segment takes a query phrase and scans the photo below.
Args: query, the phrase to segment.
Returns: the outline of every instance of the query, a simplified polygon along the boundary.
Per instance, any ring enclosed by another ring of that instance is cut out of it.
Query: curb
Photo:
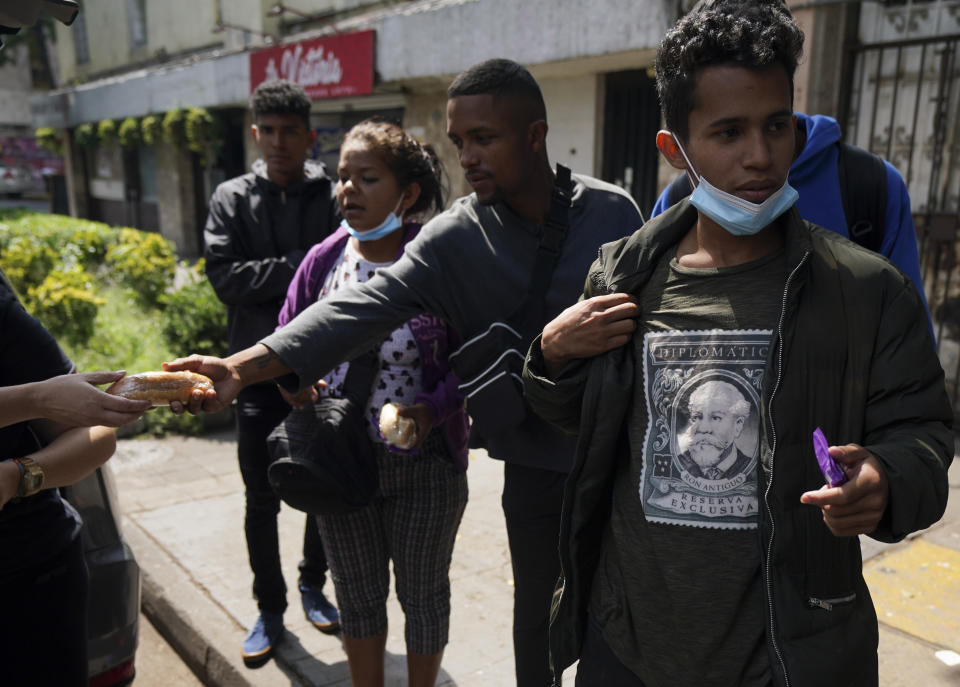
[[[129,516],[123,516],[124,537],[134,552],[141,569],[142,583],[142,612],[200,680],[209,687],[260,687],[265,686],[308,687],[296,674],[273,660],[254,670],[244,666],[239,650],[245,631],[224,609],[201,590],[186,571]]]

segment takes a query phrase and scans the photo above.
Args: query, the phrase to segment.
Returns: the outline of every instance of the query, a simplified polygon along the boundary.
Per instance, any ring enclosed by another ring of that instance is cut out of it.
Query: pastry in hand
[[[385,403],[381,410],[379,422],[379,429],[388,444],[404,450],[410,449],[416,444],[416,422],[411,418],[399,416],[397,412],[401,406],[391,403]]]
[[[124,376],[105,390],[109,393],[136,400],[149,400],[154,406],[169,405],[173,400],[187,404],[195,390],[215,390],[212,381],[207,377],[197,373],[186,371],[175,372],[153,371]]]

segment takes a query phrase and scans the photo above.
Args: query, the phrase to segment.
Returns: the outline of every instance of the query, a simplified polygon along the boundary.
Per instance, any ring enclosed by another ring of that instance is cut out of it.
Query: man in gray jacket
[[[893,542],[936,521],[944,513],[953,448],[952,415],[922,302],[908,278],[884,258],[801,218],[787,176],[794,152],[793,81],[803,35],[780,0],[718,0],[680,20],[662,41],[655,66],[666,129],[658,133],[657,146],[671,165],[690,174],[696,191],[629,238],[604,246],[588,277],[584,298],[548,324],[529,352],[524,378],[528,401],[543,418],[579,435],[575,462],[565,487],[560,546],[563,580],[551,620],[551,654],[556,680],[578,658],[577,684],[631,687],[675,685],[769,687],[876,687],[878,622],[861,570],[860,533]],[[720,474],[703,475],[684,460],[680,429],[692,423],[731,444],[731,465]],[[811,438],[818,426],[833,443],[828,455],[841,466],[844,481],[824,478]]]
[[[274,81],[261,84],[250,97],[253,119],[252,134],[262,157],[253,164],[253,171],[220,184],[212,196],[204,235],[206,272],[217,295],[227,306],[229,351],[245,349],[275,329],[288,286],[307,250],[330,234],[336,226],[337,214],[332,182],[322,165],[305,160],[316,135],[309,125],[310,102],[302,88],[287,81]],[[246,489],[245,533],[250,563],[254,575],[253,592],[261,611],[242,647],[243,660],[254,665],[267,659],[282,633],[287,591],[281,569],[277,524],[280,502],[266,478],[270,459],[266,444],[267,435],[292,410],[272,382],[249,386],[237,397],[237,439],[239,464]],[[315,517],[307,516],[299,583],[305,616],[323,632],[334,632],[339,626],[338,612],[322,593],[328,566]]]
[[[525,313],[538,309],[530,336],[578,295],[587,269],[600,244],[623,236],[640,226],[641,218],[634,201],[618,187],[582,175],[573,175],[564,188],[561,212],[568,227],[557,256],[544,298],[525,301],[558,181],[546,153],[546,111],[538,84],[521,64],[496,58],[471,67],[457,77],[448,90],[447,129],[474,194],[456,201],[450,209],[427,223],[398,261],[355,289],[347,289],[310,307],[287,326],[256,345],[225,360],[197,356],[170,364],[167,369],[194,369],[211,375],[217,386],[217,398],[206,399],[204,409],[216,409],[253,381],[273,378],[292,370],[297,378],[284,381],[298,388],[310,384],[344,360],[354,357],[405,321],[426,312],[446,319],[469,343],[491,330],[491,325],[508,320],[521,302]],[[515,580],[514,645],[518,686],[542,687],[550,682],[547,648],[547,630],[550,600],[559,572],[557,545],[562,486],[570,465],[574,441],[529,412],[521,423],[485,434],[481,439],[490,456],[506,461],[503,500]],[[468,399],[468,408],[477,426],[497,420],[498,408],[483,414]],[[502,354],[511,355],[506,348],[493,346],[487,362],[491,364]],[[529,339],[511,347],[525,351]]]

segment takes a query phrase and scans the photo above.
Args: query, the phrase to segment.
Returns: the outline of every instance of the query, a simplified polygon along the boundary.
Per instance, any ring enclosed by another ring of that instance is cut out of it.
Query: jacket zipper
[[[769,616],[771,639],[772,644],[783,674],[786,685],[790,687],[790,682],[779,646],[776,639],[775,628],[774,609],[772,595],[772,578],[771,571],[772,552],[775,534],[775,523],[769,503],[769,495],[772,487],[774,464],[777,445],[777,439],[775,426],[773,418],[773,402],[782,379],[783,361],[783,328],[790,285],[797,273],[805,263],[811,252],[807,251],[789,275],[784,288],[780,316],[777,328],[778,346],[777,379],[768,402],[772,440],[770,463],[770,475],[764,495],[764,505],[767,511],[771,529],[766,554],[766,588]]]
[[[822,599],[814,597],[808,597],[807,602],[810,607],[818,607],[828,611],[832,611],[834,606],[849,603],[855,600],[857,594],[853,593],[845,596],[827,599]]]

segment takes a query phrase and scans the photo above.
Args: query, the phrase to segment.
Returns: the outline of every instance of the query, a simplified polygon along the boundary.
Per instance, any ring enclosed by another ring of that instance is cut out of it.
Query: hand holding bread
[[[385,404],[381,410],[380,425],[380,432],[389,444],[403,450],[418,449],[437,424],[437,419],[431,406],[424,403],[416,403],[408,406],[393,404]]]
[[[0,403],[4,410],[0,412],[0,427],[20,421],[43,418],[67,427],[90,426],[120,427],[138,419],[150,406],[148,402],[132,400],[109,394],[97,387],[115,382],[126,374],[122,371],[104,372],[70,373],[35,382],[3,388],[4,394],[16,399],[15,403]]]
[[[169,405],[173,402],[187,404],[196,392],[214,391],[213,383],[208,377],[194,372],[186,371],[168,372],[164,370],[129,375],[111,385],[106,391],[129,399],[150,401],[153,406]]]
[[[415,419],[408,417],[404,417],[398,414],[401,407],[393,403],[387,403],[382,406],[379,421],[379,429],[388,444],[404,450],[411,449],[417,442],[417,425]]]

